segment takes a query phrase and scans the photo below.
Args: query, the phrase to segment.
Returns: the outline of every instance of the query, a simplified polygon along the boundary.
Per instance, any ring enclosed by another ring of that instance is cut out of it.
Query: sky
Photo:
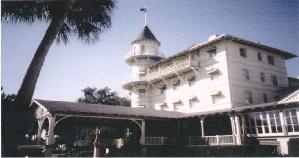
[[[252,1],[239,0],[147,0],[147,20],[148,25],[157,38],[161,43],[160,52],[168,56],[175,54],[183,50],[192,45],[207,41],[209,35],[226,33],[253,41],[258,41],[264,44],[290,52],[299,56],[299,0],[250,0]],[[102,88],[106,86],[117,92],[122,96],[128,96],[129,92],[121,88],[122,81],[130,76],[131,72],[130,67],[124,62],[124,56],[132,50],[130,43],[138,34],[142,30],[144,23],[143,13],[138,10],[144,6],[145,1],[135,0],[118,0],[112,15],[112,28],[101,35],[101,39],[97,42],[93,44],[87,44],[74,38],[67,45],[54,43],[49,52],[39,77],[33,98],[55,100],[72,101],[76,101],[82,94],[81,90],[87,86],[91,87]],[[5,93],[17,93],[25,73],[33,57],[35,51],[47,28],[48,24],[42,22],[38,22],[31,24],[16,24],[1,22],[1,83]],[[287,61],[286,67],[289,76],[299,76],[299,58],[295,58]]]

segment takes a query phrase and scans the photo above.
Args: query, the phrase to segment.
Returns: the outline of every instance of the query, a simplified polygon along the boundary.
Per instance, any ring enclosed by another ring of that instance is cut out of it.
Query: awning
[[[218,73],[219,69],[217,68],[212,68],[206,71],[208,72],[206,73],[211,74]]]
[[[190,95],[189,100],[193,101],[198,99],[197,96],[193,95],[195,96],[191,96]]]
[[[186,78],[187,81],[191,81],[195,80],[196,77],[193,75],[194,76],[190,76]]]
[[[140,76],[141,75],[145,75],[145,71],[139,71]]]
[[[170,84],[175,85],[176,85],[180,83],[180,80],[176,80],[178,81],[174,81]]]
[[[179,100],[176,100],[172,103],[175,104],[179,104],[183,101]]]
[[[158,103],[157,106],[166,107],[167,105],[167,103],[163,102],[165,103]]]
[[[166,89],[167,86],[164,84],[165,85],[161,85],[160,84],[159,89]]]
[[[223,93],[219,90],[214,90],[216,91],[213,91],[209,94],[212,96],[218,96],[222,94]]]

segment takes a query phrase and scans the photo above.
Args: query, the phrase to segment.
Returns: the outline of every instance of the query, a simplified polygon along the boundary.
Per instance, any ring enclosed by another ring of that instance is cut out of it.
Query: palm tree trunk
[[[69,11],[71,9],[73,2],[72,0],[68,0],[62,8],[63,9],[57,17],[52,20],[44,36],[37,49],[29,67],[28,68],[20,88],[17,95],[16,102],[20,108],[24,109],[28,108],[28,107],[31,102],[31,101],[39,75],[49,49],[53,43],[62,27]]]

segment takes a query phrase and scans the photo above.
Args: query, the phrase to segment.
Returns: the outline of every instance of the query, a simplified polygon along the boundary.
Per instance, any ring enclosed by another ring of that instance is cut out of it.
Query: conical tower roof
[[[149,40],[154,41],[158,43],[160,46],[160,43],[156,38],[149,28],[148,26],[144,26],[144,28],[140,34],[138,35],[136,39],[131,42],[134,43],[140,41]]]

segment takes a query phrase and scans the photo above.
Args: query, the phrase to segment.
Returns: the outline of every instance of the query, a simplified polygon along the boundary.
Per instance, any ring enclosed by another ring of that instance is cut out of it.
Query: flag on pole
[[[141,8],[140,11],[147,12],[146,8],[144,7],[145,8]]]

